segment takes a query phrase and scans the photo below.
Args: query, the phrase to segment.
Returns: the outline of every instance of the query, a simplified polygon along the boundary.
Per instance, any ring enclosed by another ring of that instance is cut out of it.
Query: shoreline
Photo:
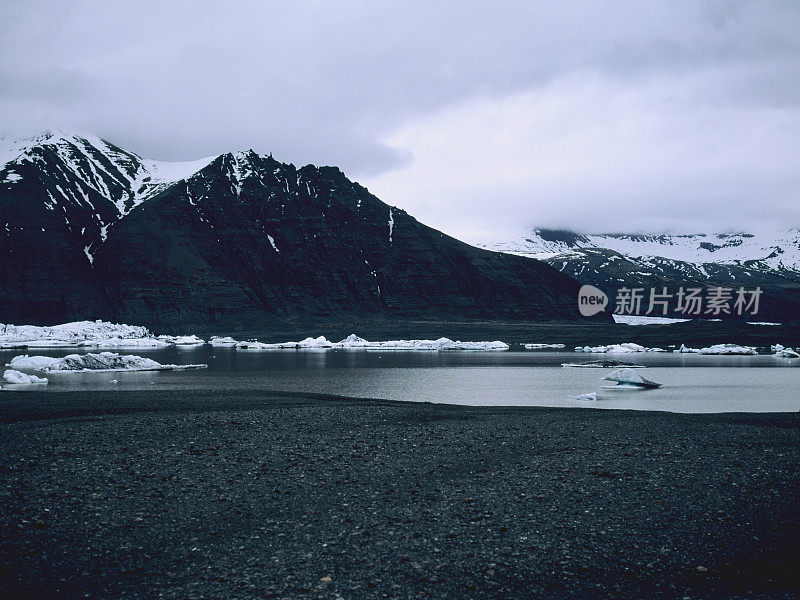
[[[86,417],[107,417],[140,414],[179,412],[217,412],[285,408],[293,406],[325,406],[333,403],[343,406],[419,407],[424,410],[474,411],[485,415],[536,412],[583,412],[673,415],[687,417],[708,418],[732,416],[793,418],[800,415],[800,411],[767,411],[679,412],[666,410],[627,408],[605,408],[598,406],[562,406],[474,405],[412,400],[398,400],[296,391],[245,389],[233,389],[227,392],[217,390],[173,389],[168,390],[143,388],[136,390],[26,390],[1,392],[0,425],[34,421],[56,421],[63,419]],[[203,404],[207,400],[218,402],[213,405]]]
[[[38,392],[11,403],[0,406],[0,508],[0,591],[8,598],[96,598],[408,598],[732,598],[791,598],[800,596],[800,413],[679,414],[662,412],[532,407],[475,407],[292,394],[151,391],[118,393]],[[83,399],[79,412],[63,413],[63,393]]]

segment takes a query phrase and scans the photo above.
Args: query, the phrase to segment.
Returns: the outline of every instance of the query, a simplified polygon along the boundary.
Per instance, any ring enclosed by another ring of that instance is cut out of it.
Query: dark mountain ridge
[[[420,223],[404,211],[385,204],[334,167],[296,167],[250,151],[224,154],[212,159],[176,166],[143,159],[98,139],[61,134],[35,144],[0,169],[0,227],[5,222],[5,236],[0,236],[0,313],[0,321],[44,324],[84,318],[103,318],[154,326],[262,324],[296,321],[318,322],[367,319],[430,320],[497,320],[538,321],[579,319],[576,302],[578,282],[539,261],[474,248]]]

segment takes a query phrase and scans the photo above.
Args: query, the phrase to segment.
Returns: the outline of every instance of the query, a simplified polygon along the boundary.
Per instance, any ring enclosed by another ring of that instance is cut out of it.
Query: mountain
[[[0,321],[40,324],[86,318],[106,318],[148,325],[205,325],[378,318],[408,320],[575,320],[578,282],[539,261],[477,249],[425,226],[400,209],[388,206],[334,167],[296,167],[250,151],[229,153],[188,163],[166,163],[149,160],[93,136],[53,132],[25,141],[0,143],[0,273]]]
[[[762,289],[758,320],[788,321],[800,319],[800,229],[795,228],[773,237],[762,236],[746,233],[720,234],[653,235],[631,234],[583,234],[562,230],[534,229],[505,241],[478,244],[482,248],[540,259],[586,284],[592,284],[602,289],[613,298],[621,287],[667,289],[673,291],[681,287]],[[698,315],[719,318],[741,318],[723,313],[718,315]],[[685,316],[671,311],[671,316]]]

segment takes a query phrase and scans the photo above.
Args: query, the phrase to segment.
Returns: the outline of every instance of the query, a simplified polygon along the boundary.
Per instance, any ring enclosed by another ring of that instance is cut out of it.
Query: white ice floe
[[[640,325],[646,325],[669,324],[689,321],[691,319],[661,317],[637,315],[623,315],[613,314],[613,319],[617,324]]]
[[[76,347],[83,345],[113,347],[121,340],[125,340],[130,344],[135,344],[133,340],[152,339],[152,335],[145,327],[111,323],[99,321],[81,321],[52,326],[41,326],[0,324],[0,346],[35,347],[41,348]]]
[[[569,396],[570,399],[596,401],[597,399],[597,392],[592,392],[590,393],[586,393],[574,395]]]
[[[130,349],[136,348],[139,349],[154,349],[168,347],[170,344],[156,338],[114,338],[99,342],[96,346],[103,348]]]
[[[40,326],[0,324],[0,348],[29,348],[42,349],[84,347],[115,348],[160,348],[169,345],[169,343],[156,339],[145,327],[111,323],[99,321],[81,321],[52,326],[38,327]]]
[[[336,344],[336,347],[347,348],[366,348],[372,343],[360,337],[355,334],[351,334],[347,337]]]
[[[575,352],[598,353],[629,353],[652,352],[665,352],[664,349],[656,347],[651,348],[642,346],[634,343],[621,343],[602,346],[579,346],[575,347]]]
[[[614,371],[602,379],[618,383],[614,386],[609,387],[613,389],[631,388],[646,389],[651,389],[661,387],[661,384],[648,380],[643,377],[637,372],[630,368],[622,368]]]
[[[501,341],[482,341],[476,342],[454,341],[445,337],[434,340],[394,340],[371,342],[363,340],[356,345],[344,346],[334,345],[338,347],[362,348],[368,350],[394,350],[417,351],[501,351],[508,350],[509,346]]]
[[[203,345],[207,342],[195,335],[178,336],[164,335],[160,335],[157,339],[168,344],[173,344],[177,346],[192,346]]]
[[[424,351],[499,351],[508,350],[509,346],[502,341],[472,342],[455,341],[444,337],[434,340],[405,340],[369,341],[352,334],[339,342],[332,342],[321,336],[315,338],[309,337],[297,342],[266,343],[255,341],[240,342],[236,343],[236,348],[243,350],[315,349],[387,350]]]
[[[297,343],[294,342],[290,343],[281,343],[277,344],[271,343],[265,343],[253,340],[249,341],[242,341],[234,343],[237,350],[266,350],[289,349],[293,349],[297,347]]]
[[[329,348],[333,347],[333,343],[329,341],[323,336],[320,336],[316,338],[308,337],[301,341],[296,343],[298,348]]]
[[[707,355],[756,355],[757,351],[755,347],[736,345],[738,344],[718,344],[707,347],[699,348],[689,348],[682,344],[681,347],[673,351],[675,353],[687,353]]]
[[[40,385],[49,383],[47,379],[33,375],[31,375],[12,369],[7,369],[3,375],[3,379],[9,384],[32,385]]]
[[[205,364],[180,365],[162,364],[148,358],[132,355],[122,355],[110,352],[102,352],[97,354],[72,354],[61,358],[21,355],[14,357],[7,366],[15,369],[50,372],[100,372],[133,371],[180,370],[206,368]]]
[[[581,363],[562,363],[561,367],[590,368],[609,368],[613,367],[620,368],[624,367],[631,368],[646,368],[645,365],[637,364],[614,360],[593,360]]]
[[[560,349],[564,349],[566,344],[557,344],[537,343],[527,343],[523,344],[524,348],[530,350]]]
[[[780,358],[792,358],[790,359],[800,358],[800,353],[796,352],[793,348],[784,347],[783,345],[779,344],[775,344],[769,349],[773,352],[773,356]]]
[[[233,337],[228,337],[212,336],[209,341],[209,344],[214,347],[225,347],[236,346],[238,342]]]

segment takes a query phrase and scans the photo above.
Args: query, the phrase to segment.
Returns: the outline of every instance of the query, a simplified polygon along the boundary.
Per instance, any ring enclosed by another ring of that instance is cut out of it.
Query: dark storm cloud
[[[668,203],[693,205],[704,226],[729,227],[719,216],[720,202],[739,207],[745,195],[768,190],[783,222],[797,220],[798,160],[783,153],[794,152],[800,102],[800,2],[692,2],[336,2],[74,2],[7,3],[0,11],[0,129],[34,131],[48,126],[91,131],[147,156],[163,159],[189,159],[237,148],[253,148],[287,161],[335,164],[367,182],[378,195],[453,233],[472,235],[476,222],[499,231],[524,221],[545,226],[560,220],[580,226],[602,226],[594,209],[598,191],[611,209],[640,211],[623,226],[642,227],[672,222],[662,214]],[[709,163],[708,151],[755,143],[758,147]],[[765,218],[738,207],[727,220],[745,224]],[[679,174],[684,185],[675,185],[663,168]],[[768,140],[758,135],[759,122],[771,132]]]

